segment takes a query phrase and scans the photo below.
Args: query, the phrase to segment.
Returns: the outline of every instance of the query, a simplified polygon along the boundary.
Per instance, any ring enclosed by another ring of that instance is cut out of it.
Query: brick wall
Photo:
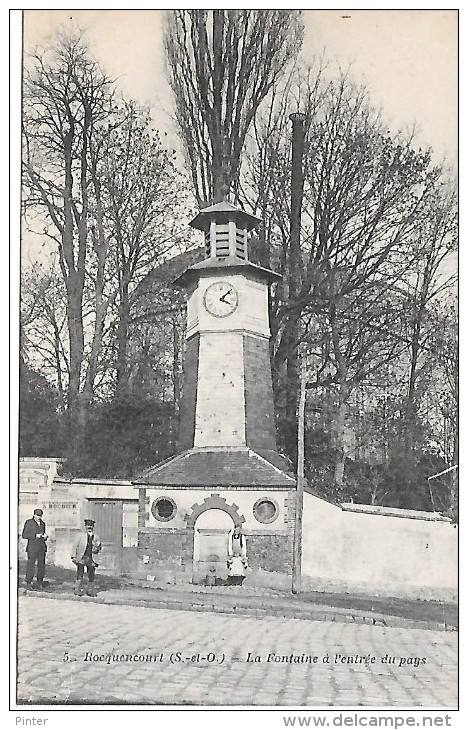
[[[247,543],[247,555],[250,569],[248,579],[250,585],[270,585],[278,587],[274,581],[281,575],[285,577],[291,574],[293,546],[295,493],[293,489],[269,494],[267,490],[251,491],[232,491],[226,490],[221,493],[230,504],[234,503],[239,504],[239,514],[246,515],[244,527]],[[192,581],[193,570],[194,531],[192,527],[178,526],[170,527],[159,524],[155,527],[149,527],[139,530],[138,541],[138,572],[143,575],[151,575],[158,579],[179,582]],[[259,496],[266,498],[270,496],[276,501],[280,509],[280,515],[277,521],[271,524],[262,524],[255,521],[252,509],[253,505]],[[187,504],[198,503],[202,504],[208,493],[185,490],[177,494],[175,489],[170,493],[177,503],[181,498],[185,498]],[[150,489],[146,496],[148,503],[152,501],[154,494]],[[148,511],[148,504],[142,499],[142,506]],[[179,505],[181,513],[187,511],[183,505]],[[147,562],[143,562],[143,556],[149,556]]]
[[[146,491],[143,487],[138,490],[139,499],[138,506],[138,527],[145,527],[146,524],[149,518],[149,508],[148,510],[149,499],[146,494]]]
[[[294,529],[296,509],[296,490],[291,490],[288,495],[284,500],[285,514],[285,522],[288,526],[290,532],[294,533]]]
[[[273,393],[268,340],[250,336],[244,334],[244,360],[245,374],[244,378],[246,423],[246,445],[251,448],[276,450],[276,434],[273,399]]]
[[[197,396],[198,362],[200,335],[195,335],[187,341],[184,363],[183,376],[183,392],[180,411],[179,442],[179,449],[184,450],[192,448],[194,444],[196,400]]]
[[[247,553],[249,566],[254,572],[258,570],[286,574],[292,574],[295,504],[295,491],[291,490],[284,499],[285,514],[284,521],[287,526],[287,532],[274,534],[272,531],[264,534],[252,531],[247,534]],[[256,584],[254,579],[251,584]]]
[[[292,568],[293,544],[293,535],[289,532],[287,535],[273,534],[249,534],[247,537],[247,554],[249,567],[255,570],[260,569],[266,571],[291,574]]]
[[[193,556],[193,529],[178,530],[161,528],[154,532],[139,532],[138,541],[138,557],[139,565],[142,565],[144,555],[149,556],[149,562],[144,564],[145,571],[155,574],[159,571],[182,571],[187,567],[191,572]]]
[[[177,530],[160,529],[156,532],[139,532],[138,557],[139,571],[159,577],[161,573],[178,575],[186,571],[188,581],[192,576],[193,554],[193,530]],[[285,534],[247,534],[247,552],[249,567],[254,571],[258,570],[286,574],[291,574],[292,568],[293,542],[293,534],[289,532]],[[143,556],[149,556],[149,562],[143,562]]]

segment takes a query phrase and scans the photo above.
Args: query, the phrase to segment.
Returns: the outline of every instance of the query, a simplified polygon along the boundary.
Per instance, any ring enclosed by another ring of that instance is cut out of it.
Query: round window
[[[255,503],[253,509],[253,513],[258,522],[265,523],[270,523],[276,520],[279,513],[279,509],[277,503],[268,498],[260,498]]]
[[[155,499],[152,504],[151,511],[156,520],[166,522],[164,521],[169,521],[174,518],[177,510],[176,504],[171,498],[167,497]]]

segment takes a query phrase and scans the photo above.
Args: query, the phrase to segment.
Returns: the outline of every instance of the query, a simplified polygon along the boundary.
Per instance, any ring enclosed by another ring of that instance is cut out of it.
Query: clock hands
[[[220,301],[229,305],[229,303],[226,299],[226,297],[230,295],[232,293],[232,289],[231,289],[228,291],[219,298],[219,302]]]
[[[206,288],[203,298],[204,306],[208,313],[216,317],[226,317],[234,312],[238,304],[238,294],[234,286],[226,282],[214,282]]]

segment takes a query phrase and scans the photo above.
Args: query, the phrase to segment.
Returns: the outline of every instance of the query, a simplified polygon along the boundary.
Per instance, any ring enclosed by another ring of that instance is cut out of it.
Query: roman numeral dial
[[[203,300],[206,311],[213,316],[218,317],[226,317],[232,314],[237,308],[239,299],[237,290],[233,285],[227,282],[220,281],[213,283],[206,289]]]

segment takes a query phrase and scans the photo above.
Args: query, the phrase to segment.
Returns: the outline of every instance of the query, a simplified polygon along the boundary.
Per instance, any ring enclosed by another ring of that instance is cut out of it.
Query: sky
[[[445,156],[452,166],[457,163],[458,29],[457,10],[305,10],[304,15],[305,37],[302,55],[306,61],[326,50],[326,57],[345,68],[352,62],[352,75],[369,86],[373,104],[381,109],[393,129],[410,128],[416,123],[418,145],[432,147],[438,161]],[[111,76],[115,76],[124,92],[138,101],[153,106],[155,119],[161,131],[171,132],[171,98],[165,77],[162,43],[162,10],[27,10],[24,17],[24,46],[26,51],[34,46],[50,43],[58,26],[84,28],[94,54]]]

